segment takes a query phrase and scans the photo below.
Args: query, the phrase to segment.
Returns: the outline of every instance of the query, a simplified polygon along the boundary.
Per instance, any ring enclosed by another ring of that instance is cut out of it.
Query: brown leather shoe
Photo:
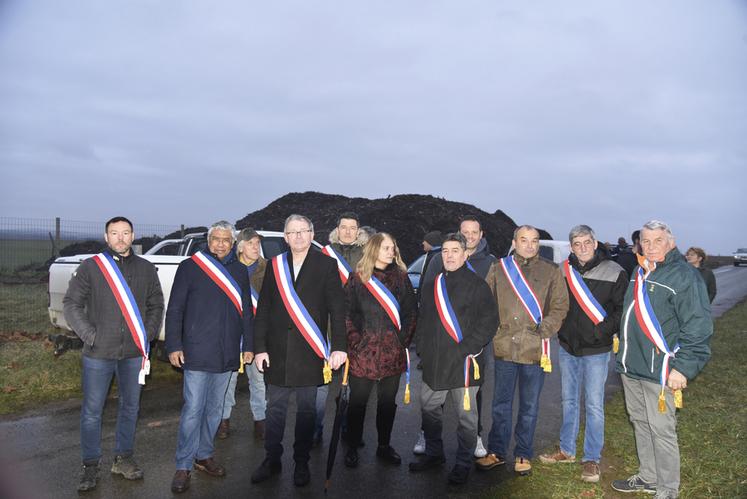
[[[189,489],[190,483],[190,471],[186,470],[177,470],[172,480],[171,487],[171,491],[174,493],[182,493]]]
[[[195,469],[202,471],[212,476],[219,477],[224,477],[226,474],[225,468],[221,465],[216,462],[212,457],[206,459],[200,460],[195,460],[194,465]]]
[[[254,422],[254,438],[258,440],[264,440],[265,434],[265,420],[259,420]]]
[[[222,419],[217,432],[217,439],[226,439],[230,434],[230,419]]]

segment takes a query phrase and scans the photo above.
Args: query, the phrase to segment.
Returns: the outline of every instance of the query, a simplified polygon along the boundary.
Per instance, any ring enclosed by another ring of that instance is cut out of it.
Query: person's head
[[[260,258],[261,236],[252,228],[245,228],[238,233],[237,240],[236,253],[243,262],[250,265]]]
[[[687,251],[685,255],[687,261],[696,268],[700,268],[705,262],[707,258],[705,251],[701,248],[697,247],[690,247]]]
[[[625,238],[623,237],[619,237],[618,240],[618,246],[623,247],[627,247],[627,242]]]
[[[674,237],[670,228],[666,223],[656,220],[652,220],[644,224],[640,232],[640,247],[643,255],[649,262],[660,262],[664,261],[667,254],[676,246]]]
[[[284,229],[284,237],[290,248],[293,253],[304,253],[310,248],[314,235],[313,223],[305,216],[297,214],[292,214],[285,220]]]
[[[513,244],[515,253],[524,258],[528,259],[536,256],[539,250],[539,233],[537,229],[530,225],[522,225],[515,229],[513,237]]]
[[[211,225],[208,231],[207,240],[208,238],[208,250],[222,260],[229,254],[233,246],[235,239],[235,230],[233,225],[225,220],[221,220]]]
[[[447,234],[441,245],[441,251],[444,269],[448,271],[455,271],[465,264],[468,256],[467,251],[467,245],[466,240],[462,234],[458,232]]]
[[[338,237],[341,244],[351,244],[355,242],[358,237],[359,229],[359,218],[357,214],[353,212],[343,212],[338,218],[337,223]]]
[[[383,269],[394,262],[402,271],[406,271],[406,267],[401,258],[400,253],[395,238],[390,234],[383,232],[379,232],[370,237],[365,245],[362,257],[358,263],[356,269],[363,282],[367,282],[370,278],[375,268]]]
[[[459,232],[465,237],[468,252],[474,252],[483,236],[483,232],[479,221],[476,217],[470,216],[465,216],[460,220]]]
[[[425,234],[422,244],[424,251],[428,252],[435,248],[440,246],[443,238],[440,231],[431,231]]]
[[[592,259],[598,246],[598,241],[596,240],[594,232],[591,227],[584,225],[577,225],[570,230],[569,239],[572,253],[576,256],[580,264],[584,265]]]
[[[105,223],[105,240],[109,248],[115,253],[124,256],[129,256],[131,248],[134,239],[134,233],[133,226],[130,220],[122,216],[116,216]]]

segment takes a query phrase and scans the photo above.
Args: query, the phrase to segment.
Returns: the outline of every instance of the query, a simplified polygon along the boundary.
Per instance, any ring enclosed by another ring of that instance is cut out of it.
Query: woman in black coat
[[[376,422],[378,434],[377,457],[390,464],[399,465],[402,459],[389,444],[397,405],[395,401],[401,375],[407,368],[406,350],[414,333],[417,315],[415,294],[394,238],[387,233],[376,233],[366,244],[363,255],[345,288],[346,302],[346,322],[350,368],[350,399],[348,412],[347,429],[349,449],[345,458],[346,467],[356,467],[358,463],[357,449],[362,436],[366,405],[372,388],[376,385],[378,394]],[[394,305],[386,309],[386,303]]]

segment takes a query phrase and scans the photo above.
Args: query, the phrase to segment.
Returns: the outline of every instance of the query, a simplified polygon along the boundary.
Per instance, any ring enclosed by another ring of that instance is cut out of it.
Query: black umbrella
[[[349,360],[346,360],[340,393],[336,399],[336,405],[337,405],[329,447],[327,462],[325,488],[326,493],[331,481],[330,479],[336,456],[340,436],[342,420],[348,405],[349,400],[348,387],[348,378]]]

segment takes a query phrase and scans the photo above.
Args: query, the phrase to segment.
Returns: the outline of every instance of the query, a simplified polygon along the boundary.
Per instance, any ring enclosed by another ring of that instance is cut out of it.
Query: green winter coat
[[[710,357],[710,338],[713,332],[710,303],[705,285],[695,269],[687,263],[678,249],[674,248],[647,278],[646,284],[653,309],[671,351],[679,344],[679,350],[670,362],[670,369],[676,369],[690,381],[700,372]],[[632,378],[648,380],[659,383],[664,355],[646,336],[639,325],[634,309],[634,281],[637,271],[636,267],[626,292],[620,330],[620,348],[617,354],[617,371]]]

